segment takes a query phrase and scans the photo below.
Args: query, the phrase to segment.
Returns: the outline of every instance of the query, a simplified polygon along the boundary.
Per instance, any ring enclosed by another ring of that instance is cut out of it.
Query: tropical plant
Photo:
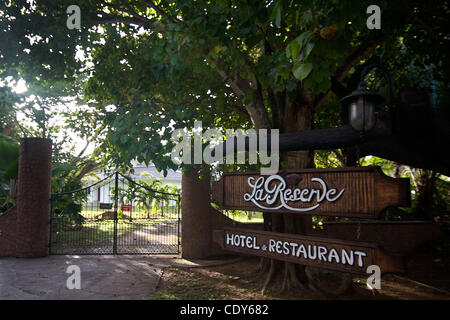
[[[16,187],[18,172],[19,144],[15,141],[6,136],[0,134],[0,204],[0,214],[15,204],[16,198]]]
[[[148,179],[139,179],[136,184],[131,179],[127,181],[126,187],[119,187],[118,191],[118,195],[122,203],[132,203],[139,210],[145,210],[149,215],[151,211],[154,215],[158,213],[158,208],[161,208],[161,214],[164,215],[164,207],[171,200],[177,200],[176,195],[180,194],[180,189],[172,185],[163,185],[162,179],[156,179],[150,173],[144,172],[140,175]],[[115,195],[115,188],[111,188],[111,196]]]

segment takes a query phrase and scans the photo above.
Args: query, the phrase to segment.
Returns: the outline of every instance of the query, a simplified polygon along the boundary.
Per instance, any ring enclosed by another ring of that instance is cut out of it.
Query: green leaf
[[[294,65],[293,74],[295,77],[296,78],[301,81],[305,79],[311,72],[313,67],[311,63],[299,63]]]
[[[304,51],[304,59],[305,59],[309,56],[311,52],[314,47],[314,43],[310,43],[312,42],[308,43],[307,43],[305,48]]]
[[[277,4],[276,9],[276,13],[275,24],[279,29],[281,25],[281,8],[279,4]]]
[[[314,33],[310,31],[305,31],[294,40],[297,41],[299,43],[300,47],[302,47],[307,43]]]
[[[16,162],[19,156],[19,144],[7,141],[0,141],[0,170],[3,171],[8,169],[11,165],[12,164]]]
[[[290,53],[293,60],[295,61],[297,58],[301,49],[301,48],[298,42],[294,40],[289,45],[290,49]]]
[[[123,134],[120,138],[120,142],[123,144],[126,144],[128,141],[128,136],[124,135]]]
[[[291,48],[291,43],[289,43],[286,47],[285,52],[286,50],[285,54],[286,52],[286,56],[288,59],[291,58],[291,51],[290,46]]]
[[[184,114],[182,110],[176,110],[175,112],[178,119],[182,120],[184,118]]]
[[[319,83],[318,89],[320,93],[322,93],[326,92],[330,89],[331,85],[331,81],[329,79],[325,78]]]

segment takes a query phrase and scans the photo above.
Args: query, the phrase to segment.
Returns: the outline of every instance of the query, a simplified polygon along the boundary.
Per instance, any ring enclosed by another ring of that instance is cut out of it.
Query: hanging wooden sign
[[[214,241],[223,249],[240,253],[254,255],[295,263],[319,267],[334,270],[362,274],[366,274],[367,267],[371,265],[378,265],[382,274],[391,272],[400,273],[404,273],[404,266],[402,258],[398,256],[391,256],[382,251],[377,245],[368,243],[328,239],[306,236],[259,231],[247,230],[232,228],[226,228],[223,230],[214,230],[213,237]]]
[[[112,209],[113,205],[113,203],[99,203],[99,208],[102,209]]]
[[[379,167],[361,167],[349,168],[340,168],[291,170],[271,176],[263,176],[256,172],[234,173],[225,173],[221,179],[212,185],[212,197],[223,209],[285,213],[325,215],[349,217],[370,218],[376,218],[383,209],[392,206],[410,206],[410,190],[409,179],[405,178],[395,179],[384,175]]]

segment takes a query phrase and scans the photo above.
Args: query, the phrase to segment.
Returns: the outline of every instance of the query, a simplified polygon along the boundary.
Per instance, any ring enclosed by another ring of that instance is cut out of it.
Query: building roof
[[[175,171],[171,169],[167,169],[167,175],[168,176],[164,177],[164,173],[161,171],[162,172],[157,171],[154,165],[150,163],[148,167],[144,164],[137,164],[133,166],[134,170],[134,174],[130,174],[130,177],[134,179],[142,179],[141,173],[146,172],[150,173],[154,178],[170,180],[176,180],[181,181],[181,171]]]
[[[163,171],[157,171],[155,166],[152,163],[147,166],[145,164],[133,163],[134,174],[127,174],[127,176],[134,180],[146,180],[145,175],[140,175],[144,172],[150,173],[153,177],[157,179],[161,179],[164,181],[181,182],[181,175],[182,177],[181,171],[177,170],[177,171],[170,169],[167,170],[167,176],[165,177]],[[96,175],[101,179],[106,177],[105,173],[99,170]],[[86,183],[91,183],[91,179],[87,179]]]

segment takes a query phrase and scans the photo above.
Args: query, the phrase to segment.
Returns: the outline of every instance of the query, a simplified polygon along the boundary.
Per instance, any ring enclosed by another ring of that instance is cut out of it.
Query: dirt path
[[[117,254],[177,254],[179,249],[178,244],[178,219],[173,219],[146,225],[139,229],[117,237]],[[52,253],[73,254],[113,254],[114,240],[110,239],[106,241],[99,239],[98,243],[88,243],[85,245],[79,245],[60,243],[58,244],[52,243]],[[146,221],[150,224],[151,220]]]
[[[275,286],[269,289],[263,297],[260,292],[265,278],[258,273],[259,258],[247,257],[240,261],[220,266],[196,268],[186,268],[170,267],[164,269],[162,279],[155,294],[154,299],[171,299],[203,300],[208,299],[233,300],[237,299],[254,300],[278,299],[289,300],[325,300],[329,299],[348,300],[450,300],[450,294],[422,283],[412,281],[405,277],[399,277],[389,274],[382,277],[381,284],[381,290],[375,291],[369,290],[365,284],[366,278],[360,277],[353,277],[354,286],[350,291],[337,297],[323,294],[309,290],[293,290],[283,293],[279,292],[280,288]]]
[[[144,227],[143,228],[121,236],[117,240],[117,247],[118,253],[128,254],[149,253],[165,253],[178,254],[178,220],[169,220]]]

